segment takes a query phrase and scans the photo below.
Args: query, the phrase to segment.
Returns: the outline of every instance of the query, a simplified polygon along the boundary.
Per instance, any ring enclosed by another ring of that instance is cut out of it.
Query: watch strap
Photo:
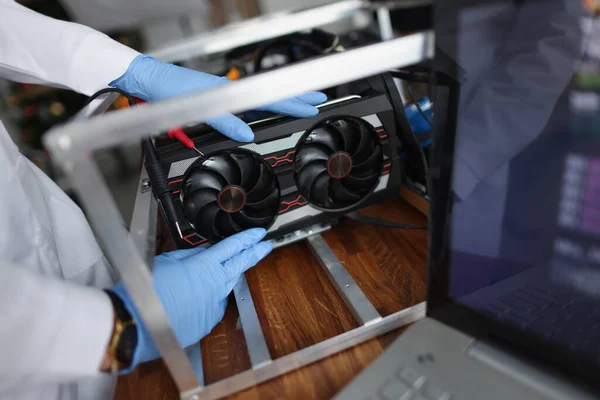
[[[137,346],[137,329],[135,321],[132,317],[121,298],[110,290],[105,290],[112,302],[115,316],[114,320],[113,333],[109,343],[107,351],[111,358],[112,362],[108,372],[115,373],[131,366],[135,350]]]

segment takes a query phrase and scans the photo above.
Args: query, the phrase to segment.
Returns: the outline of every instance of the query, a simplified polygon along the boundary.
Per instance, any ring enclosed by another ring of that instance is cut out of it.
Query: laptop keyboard
[[[511,322],[523,329],[534,332],[548,339],[567,344],[571,350],[588,352],[592,354],[600,354],[600,309],[595,302],[562,288],[538,285],[530,285],[498,298],[486,305],[482,311],[502,320]]]
[[[427,381],[426,377],[409,368],[400,366],[395,372],[394,376],[387,379],[379,388],[376,395],[371,396],[364,400],[451,400],[451,395],[437,386]]]

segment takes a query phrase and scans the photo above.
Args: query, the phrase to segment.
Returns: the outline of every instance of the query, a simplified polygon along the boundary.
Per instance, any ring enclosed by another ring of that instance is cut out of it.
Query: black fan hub
[[[233,213],[237,212],[243,208],[246,203],[246,194],[243,188],[236,185],[230,185],[223,188],[219,193],[217,199],[220,209],[228,213]]]
[[[351,156],[345,152],[341,151],[335,153],[328,159],[327,166],[327,171],[330,176],[335,179],[341,179],[347,176],[350,172],[352,168],[353,164]]]

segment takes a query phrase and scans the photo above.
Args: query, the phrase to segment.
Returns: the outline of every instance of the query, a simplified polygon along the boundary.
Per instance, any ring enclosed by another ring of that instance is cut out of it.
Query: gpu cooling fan
[[[346,116],[331,118],[321,122],[307,131],[300,140],[295,153],[295,178],[301,193],[312,205],[329,210],[341,210],[359,203],[377,184],[381,171],[383,159],[379,137],[372,126],[360,118]]]
[[[255,227],[269,227],[277,214],[280,194],[277,180],[270,166],[258,155],[247,150],[235,149],[220,152],[208,158],[201,158],[190,166],[183,180],[180,196],[184,215],[198,233],[209,241],[214,242],[243,230]]]

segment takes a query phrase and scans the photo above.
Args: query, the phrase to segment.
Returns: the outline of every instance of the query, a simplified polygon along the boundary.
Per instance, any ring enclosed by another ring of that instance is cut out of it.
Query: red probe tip
[[[196,147],[194,143],[185,133],[180,127],[177,127],[172,129],[168,131],[168,134],[169,138],[175,139],[179,141],[183,144],[188,148],[192,149]]]

